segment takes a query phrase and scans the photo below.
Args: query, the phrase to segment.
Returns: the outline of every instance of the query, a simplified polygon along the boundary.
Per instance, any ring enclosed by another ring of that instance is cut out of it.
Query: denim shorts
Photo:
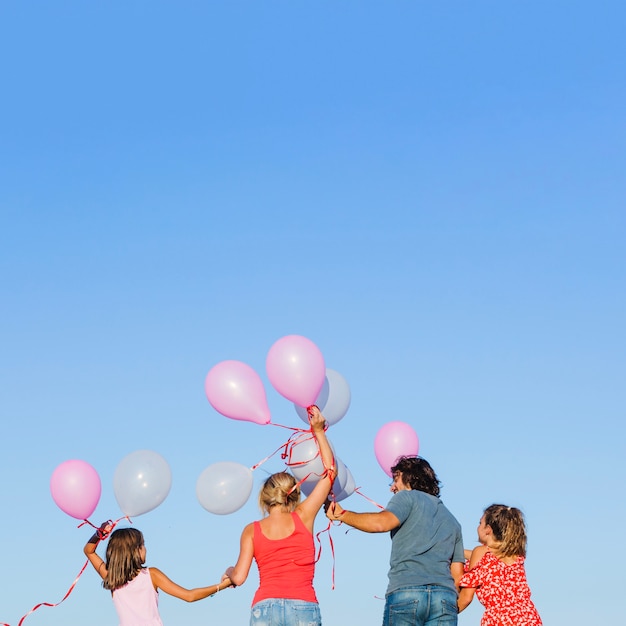
[[[252,606],[250,620],[250,626],[321,626],[321,615],[318,603],[299,600],[288,599],[270,598],[258,602]]]
[[[383,626],[456,626],[458,622],[457,592],[447,587],[436,585],[424,585],[403,588],[390,593],[386,597],[384,613]]]

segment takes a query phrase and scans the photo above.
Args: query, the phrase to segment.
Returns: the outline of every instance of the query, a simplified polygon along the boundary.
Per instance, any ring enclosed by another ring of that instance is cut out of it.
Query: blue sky
[[[203,392],[205,373],[221,360],[236,359],[252,365],[264,381],[274,424],[303,425],[291,404],[270,387],[264,360],[274,341],[290,333],[309,337],[349,383],[353,401],[347,415],[329,430],[329,438],[366,496],[385,505],[389,480],[374,459],[374,438],[380,427],[395,419],[410,422],[443,483],[442,498],[463,525],[466,547],[474,547],[481,509],[496,501],[521,507],[528,519],[528,578],[544,623],[588,624],[610,620],[615,609],[586,599],[580,577],[617,597],[622,574],[607,545],[623,519],[625,315],[625,148],[624,8],[621,2],[363,2],[252,2],[4,3],[0,9],[0,48],[3,94],[0,104],[1,423],[0,452],[0,621],[15,625],[36,603],[60,601],[84,563],[82,546],[91,532],[57,508],[48,490],[51,473],[64,460],[79,458],[93,464],[102,480],[102,496],[92,522],[121,516],[113,491],[114,470],[125,455],[142,448],[156,451],[169,462],[174,482],[164,504],[132,521],[145,535],[149,562],[186,587],[213,583],[237,557],[240,529],[258,515],[254,497],[233,515],[214,516],[199,506],[195,480],[212,462],[231,461],[253,466],[287,439],[285,429],[229,420],[212,409]],[[336,527],[334,561],[325,541],[315,581],[325,626],[381,623],[390,539]],[[116,624],[111,600],[88,569],[63,605],[38,609],[24,625]],[[193,605],[162,595],[161,611],[165,624],[246,623],[256,581],[253,575],[245,586]],[[266,473],[284,468],[274,456],[254,473],[254,494]],[[478,624],[483,610],[475,600],[458,623]],[[367,500],[355,494],[343,502],[351,510],[373,510]]]

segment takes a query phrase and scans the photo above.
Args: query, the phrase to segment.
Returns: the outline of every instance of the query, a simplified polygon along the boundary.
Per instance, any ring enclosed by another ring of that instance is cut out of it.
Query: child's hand
[[[227,581],[228,579],[229,583],[228,587],[233,588],[237,586],[230,580],[230,576],[233,570],[234,570],[234,566],[229,566],[226,570],[224,574],[222,575],[221,582]]]
[[[113,528],[113,522],[110,520],[106,520],[108,521],[102,523],[97,532],[98,536],[102,540],[106,539],[110,534]]]

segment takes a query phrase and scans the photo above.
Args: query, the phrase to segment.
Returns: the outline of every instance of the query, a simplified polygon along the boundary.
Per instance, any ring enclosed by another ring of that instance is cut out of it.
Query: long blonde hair
[[[143,535],[139,530],[132,528],[117,529],[110,535],[106,551],[106,561],[107,575],[102,584],[104,588],[113,591],[123,586],[135,578],[143,567],[144,561],[142,550],[144,543]]]
[[[287,472],[279,472],[268,477],[265,482],[259,493],[259,506],[262,512],[268,513],[271,508],[275,506],[284,506],[290,512],[294,511],[300,501],[300,489],[295,478]]]
[[[520,509],[500,504],[493,504],[485,509],[484,514],[485,525],[490,526],[494,538],[498,544],[496,547],[498,554],[504,557],[521,556],[526,556],[526,550],[527,538],[524,517]]]

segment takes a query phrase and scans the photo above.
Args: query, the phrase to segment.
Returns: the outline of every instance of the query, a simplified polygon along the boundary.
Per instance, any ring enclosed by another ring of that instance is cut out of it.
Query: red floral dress
[[[542,621],[531,599],[531,593],[527,582],[524,565],[525,558],[521,555],[511,564],[505,564],[490,552],[486,552],[473,569],[467,570],[460,582],[461,587],[475,588],[477,597],[485,609],[481,622],[481,626],[542,626]]]

